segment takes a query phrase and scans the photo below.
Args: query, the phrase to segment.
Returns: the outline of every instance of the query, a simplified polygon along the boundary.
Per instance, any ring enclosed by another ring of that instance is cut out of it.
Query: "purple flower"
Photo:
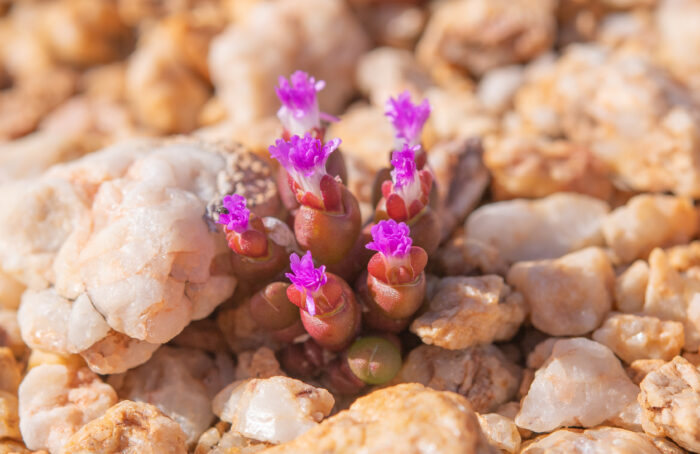
[[[397,150],[392,153],[391,163],[394,167],[391,173],[395,188],[399,189],[410,186],[412,184],[418,179],[417,173],[417,169],[415,161],[415,153],[420,150],[420,146],[418,145],[412,147],[405,143],[404,146],[401,150]]]
[[[431,108],[428,100],[426,99],[419,105],[412,104],[409,92],[405,91],[396,98],[389,98],[386,104],[386,110],[385,115],[389,118],[393,125],[396,132],[396,137],[403,140],[411,145],[415,145],[419,143],[423,126],[430,114]]]
[[[322,145],[321,141],[307,133],[304,137],[292,136],[289,142],[279,139],[269,149],[271,156],[278,161],[299,185],[307,192],[311,192],[321,198],[320,185],[321,178],[326,174],[325,165],[329,156],[340,144],[341,140],[337,138]]]
[[[290,254],[290,265],[292,272],[284,274],[296,287],[303,288],[306,292],[306,300],[307,312],[312,316],[316,314],[316,309],[313,297],[327,281],[327,276],[325,272],[326,267],[323,265],[318,268],[314,268],[313,259],[310,251],[307,251],[305,255],[300,258],[296,253]]]
[[[279,76],[279,85],[275,90],[282,105],[277,114],[285,129],[292,135],[301,135],[315,128],[320,128],[320,119],[324,118],[333,122],[334,118],[320,112],[317,97],[317,93],[325,87],[325,82],[321,80],[317,81],[306,73],[302,71],[296,71],[290,76],[289,81],[283,77]]]
[[[227,229],[241,233],[247,230],[250,216],[250,212],[246,207],[246,200],[243,196],[236,194],[231,195],[226,195],[222,200],[226,213],[220,213],[218,223],[225,225]]]
[[[411,251],[412,241],[408,225],[402,222],[398,223],[393,220],[384,220],[372,227],[371,232],[373,241],[366,245],[366,249],[374,250],[381,253],[387,257],[394,257],[398,258],[405,257]]]

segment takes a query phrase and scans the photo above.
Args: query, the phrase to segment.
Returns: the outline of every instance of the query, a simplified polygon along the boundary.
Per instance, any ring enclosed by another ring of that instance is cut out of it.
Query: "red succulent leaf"
[[[421,200],[414,200],[411,204],[408,210],[408,219],[412,219],[421,212],[421,210],[425,207],[426,203]]]
[[[393,184],[391,180],[384,180],[386,181],[382,182],[381,189],[382,194],[385,199],[389,197],[393,190]]]
[[[410,253],[410,259],[413,277],[417,277],[424,270],[428,260],[428,256],[426,252],[420,247],[416,246],[412,246]]]
[[[306,293],[304,289],[299,289],[296,285],[292,284],[287,289],[286,293],[289,300],[295,305],[302,309],[306,309]]]
[[[397,194],[393,193],[386,198],[386,211],[389,217],[395,221],[399,222],[407,220],[408,216],[404,200]]]
[[[323,199],[323,204],[326,211],[333,212],[342,212],[342,198],[340,185],[331,175],[324,175],[321,179],[320,184],[320,188]]]
[[[321,211],[324,211],[324,205],[323,201],[313,194],[309,192],[304,192],[300,189],[297,193],[297,199],[300,204],[308,207],[314,209]]]
[[[377,279],[386,282],[386,264],[383,255],[380,253],[375,253],[371,258],[367,266],[368,273]]]

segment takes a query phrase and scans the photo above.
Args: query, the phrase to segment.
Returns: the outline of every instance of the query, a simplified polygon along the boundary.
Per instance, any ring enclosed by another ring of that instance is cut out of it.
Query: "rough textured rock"
[[[653,316],[640,316],[629,314],[611,314],[599,329],[593,332],[592,339],[608,347],[625,362],[629,364],[638,359],[662,359],[669,362],[674,356],[679,355],[684,343],[684,332],[682,323],[670,321],[663,321]]]
[[[304,70],[319,80],[326,80],[329,84],[319,95],[321,110],[338,114],[354,92],[354,74],[357,61],[367,48],[368,42],[365,32],[342,0],[312,0],[302,3],[292,0],[285,0],[277,2],[258,2],[241,22],[232,24],[228,29],[213,40],[209,56],[209,67],[217,93],[222,99],[231,119],[238,123],[249,123],[275,113],[280,105],[272,88],[277,84],[279,76],[289,76],[294,70]],[[267,55],[264,60],[259,55]]]
[[[32,347],[62,353],[82,353],[93,369],[102,373],[118,373],[146,361],[158,345],[173,338],[192,320],[206,317],[220,303],[231,295],[237,280],[220,266],[230,252],[222,235],[212,231],[202,215],[208,202],[217,192],[218,177],[226,172],[226,153],[236,150],[192,140],[153,141],[143,140],[121,143],[65,165],[54,166],[41,176],[21,183],[10,183],[0,187],[0,195],[19,202],[3,204],[0,214],[0,258],[5,272],[35,289],[25,293],[19,316],[23,337]]]
[[[391,383],[418,383],[440,391],[452,391],[465,396],[470,402],[475,411],[482,412],[492,411],[499,405],[508,401],[514,397],[519,385],[521,372],[519,367],[506,359],[499,349],[492,345],[478,346],[463,350],[448,350],[433,346],[421,345],[410,352],[404,360],[401,370]]]
[[[695,234],[698,229],[698,215],[690,199],[661,195],[650,195],[644,194],[632,198],[627,204],[611,212],[603,223],[603,232],[606,242],[623,262],[630,262],[635,259],[645,259],[652,250],[657,247],[667,247],[688,242]]]
[[[654,436],[666,436],[670,438],[681,446],[695,452],[700,451],[700,426],[698,422],[700,418],[700,371],[688,361],[681,357],[676,357],[670,362],[646,375],[640,384],[641,392],[637,398],[644,412],[642,423],[645,432]]]
[[[17,362],[11,350],[6,347],[0,347],[0,391],[5,391],[14,394],[16,393],[22,377],[22,368]]]
[[[235,372],[235,380],[242,380],[252,378],[269,378],[275,376],[282,376],[286,375],[282,370],[273,350],[266,347],[262,347],[254,351],[247,351],[239,353],[236,358],[237,362]]]
[[[178,424],[163,414],[152,405],[127,401],[123,401],[106,410],[105,414],[87,424],[72,436],[60,454],[187,454],[186,443],[186,437]]]
[[[607,347],[584,338],[575,338],[556,342],[550,357],[535,374],[535,378],[515,420],[517,425],[536,432],[547,432],[562,426],[573,426],[592,427],[618,414],[637,397],[638,389],[626,374],[619,361]]]
[[[434,391],[417,384],[403,384],[379,390],[358,399],[346,410],[328,419],[295,440],[267,450],[268,454],[300,453],[317,454],[331,452],[399,452],[407,454],[426,454],[437,452],[448,454],[467,453],[480,454],[494,454],[498,451],[488,443],[480,428],[477,417],[466,399],[454,393]]]
[[[537,439],[525,447],[520,453],[525,454],[541,454],[545,453],[552,454],[682,454],[682,450],[655,440],[642,434],[618,428],[608,427],[601,427],[582,431],[562,429]]]
[[[589,196],[568,194],[555,194],[539,200],[517,200],[494,203],[480,207],[469,216],[466,223],[466,237],[495,247],[499,252],[501,257],[509,262],[555,258],[585,247],[602,245],[601,223],[610,208],[606,203]]]
[[[412,53],[407,50],[388,47],[383,47],[374,49],[362,56],[358,63],[356,75],[358,88],[370,101],[373,105],[383,109],[389,97],[393,97],[407,89],[414,99],[419,98],[423,91],[430,86],[432,82],[426,71],[418,65]]]
[[[114,387],[121,399],[152,404],[179,424],[186,435],[188,444],[193,444],[205,430],[209,428],[214,418],[211,408],[211,398],[233,379],[234,369],[232,360],[224,354],[218,354],[214,360],[200,350],[162,346],[148,362],[121,375],[111,376],[109,381]]]
[[[649,267],[647,262],[639,260],[634,263],[616,278],[614,296],[615,294],[615,306],[619,311],[627,313],[640,312],[643,310],[646,290],[649,278]]]
[[[544,197],[557,192],[575,192],[606,200],[612,195],[612,183],[608,180],[606,169],[595,155],[586,147],[566,141],[516,135],[508,135],[501,137],[491,137],[485,141],[484,152],[484,162],[493,175],[492,188],[496,199],[501,200],[521,197],[526,198]]]
[[[195,449],[193,454],[251,454],[259,452],[270,446],[270,444],[250,439],[232,431],[226,431],[226,427],[227,423],[220,422],[215,426],[206,431],[200,438]]]
[[[16,357],[19,358],[23,357],[26,352],[27,348],[21,337],[21,333],[17,319],[17,312],[10,310],[0,309],[0,348],[5,347],[9,348]]]
[[[503,452],[513,454],[519,452],[521,441],[521,437],[517,427],[512,419],[506,417],[496,413],[490,413],[486,414],[477,414],[480,426],[490,444],[498,448]]]
[[[505,0],[490,1],[486,0],[462,0],[441,4],[432,15],[417,48],[417,55],[420,62],[437,76],[458,68],[478,76],[495,67],[527,61],[546,51],[551,46],[556,26],[553,13],[557,3],[551,1],[541,1],[519,0],[512,2]]]
[[[691,274],[682,273],[672,267],[667,254],[662,249],[656,249],[650,254],[649,261],[650,270],[648,284],[646,290],[643,312],[657,317],[663,320],[674,320],[683,323],[685,338],[684,348],[689,351],[696,351],[700,345],[700,276],[696,277]]]
[[[522,295],[512,292],[500,276],[491,275],[478,277],[449,277],[441,280],[427,309],[411,325],[411,331],[418,335],[424,343],[434,345],[453,350],[458,350],[476,345],[508,340],[515,335],[526,315],[527,311]]]
[[[18,400],[14,393],[8,392],[0,389],[0,440],[7,438],[18,440],[22,440],[22,436],[19,427]]]
[[[559,259],[517,263],[508,271],[507,282],[523,295],[531,311],[531,323],[541,331],[554,336],[569,335],[579,335],[587,333],[598,327],[605,316],[612,308],[612,294],[615,276],[609,258],[601,248],[589,248],[563,256]]]
[[[223,420],[232,424],[232,430],[246,437],[261,441],[278,444],[293,440],[314,427],[325,417],[329,415],[335,402],[333,396],[325,389],[317,388],[295,379],[280,376],[263,379],[252,379],[234,382],[227,386],[215,397],[212,405],[215,413]]]
[[[659,359],[642,359],[633,361],[626,369],[627,373],[635,384],[639,384],[644,378],[647,374],[653,371],[666,364],[666,361]]]
[[[117,396],[112,387],[102,382],[100,378],[86,367],[79,368],[58,364],[42,364],[31,369],[22,382],[19,388],[19,404],[20,428],[24,442],[31,449],[47,449],[53,454],[59,453],[70,437],[85,424],[98,417],[117,402]]]
[[[700,175],[698,109],[687,89],[679,85],[645,58],[638,55],[618,53],[597,45],[574,45],[567,48],[562,57],[545,67],[540,68],[521,88],[516,95],[515,108],[517,114],[514,129],[552,138],[564,138],[588,147],[608,166],[617,185],[638,191],[662,192],[671,191],[680,196],[697,197],[700,193]]]

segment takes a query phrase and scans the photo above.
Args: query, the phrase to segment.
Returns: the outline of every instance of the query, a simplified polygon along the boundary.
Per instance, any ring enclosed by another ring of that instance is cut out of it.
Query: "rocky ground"
[[[700,451],[700,208],[700,2],[687,0],[0,0],[0,453],[192,453],[196,454],[305,453],[639,453],[662,454]],[[434,178],[440,219],[439,248],[428,257],[425,302],[398,338],[403,366],[390,382],[349,392],[335,381],[302,372],[339,364],[344,356],[322,350],[303,336],[284,340],[257,325],[248,299],[260,282],[234,273],[226,238],[212,218],[225,194],[243,194],[255,216],[270,218],[276,241],[291,250],[296,246],[286,227],[285,194],[267,149],[281,133],[275,84],[299,68],[327,82],[319,97],[321,109],[340,118],[326,135],[341,138],[349,188],[358,201],[364,221],[371,220],[376,201],[374,176],[388,166],[395,135],[383,113],[386,99],[407,89],[414,100],[427,99],[433,109],[420,137]]]

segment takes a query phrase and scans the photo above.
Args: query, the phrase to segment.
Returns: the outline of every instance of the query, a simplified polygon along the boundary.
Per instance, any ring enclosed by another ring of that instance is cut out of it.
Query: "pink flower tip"
[[[315,108],[317,109],[317,98],[316,93],[325,88],[325,82],[321,80],[317,81],[306,73],[302,71],[296,71],[289,77],[289,81],[280,75],[278,80],[279,84],[276,88],[276,92],[279,99],[283,106],[287,108],[295,118],[299,119],[307,115]]]
[[[391,173],[395,189],[399,190],[403,188],[411,186],[417,179],[417,168],[415,160],[415,155],[420,149],[420,145],[410,146],[406,143],[405,143],[403,148],[392,153],[391,163],[394,167]]]
[[[393,220],[383,220],[371,228],[371,233],[373,241],[367,244],[365,248],[382,253],[384,256],[400,258],[409,254],[412,246],[412,241],[408,225],[402,222],[398,223]]]
[[[325,87],[325,82],[321,80],[317,81],[306,73],[302,71],[296,71],[287,79],[281,76],[277,79],[279,84],[275,91],[282,105],[277,114],[285,129],[292,135],[300,135],[321,127],[321,119],[329,121],[338,121],[335,117],[320,112],[317,93]]]
[[[313,298],[314,293],[318,292],[323,285],[327,283],[327,276],[325,272],[326,267],[323,265],[317,268],[314,267],[311,251],[307,251],[304,256],[300,258],[296,253],[290,254],[290,265],[292,272],[284,274],[293,284],[306,292],[306,300],[307,312],[312,316],[316,314],[316,310]]]
[[[243,196],[236,194],[231,195],[226,195],[222,201],[225,212],[220,213],[218,223],[225,225],[226,229],[240,233],[245,232],[248,228],[250,213],[246,206],[246,200]]]
[[[412,145],[417,145],[420,141],[420,137],[422,129],[430,114],[431,108],[428,100],[426,99],[420,104],[414,105],[411,101],[409,91],[405,91],[396,98],[391,98],[387,101],[385,114],[393,124],[397,138],[402,139]]]

